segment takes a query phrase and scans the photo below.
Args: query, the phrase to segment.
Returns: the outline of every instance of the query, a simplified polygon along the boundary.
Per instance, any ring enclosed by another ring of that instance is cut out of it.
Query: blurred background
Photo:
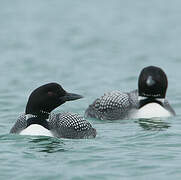
[[[93,97],[99,96],[104,92],[114,90],[128,91],[137,88],[137,82],[138,76],[142,68],[148,65],[154,65],[159,66],[164,69],[168,76],[169,84],[168,94],[174,99],[172,91],[176,92],[180,87],[180,78],[181,56],[180,50],[181,44],[180,38],[181,26],[180,20],[181,16],[180,6],[181,4],[179,0],[172,2],[168,0],[153,0],[145,2],[144,0],[135,1],[131,0],[124,1],[116,0],[111,1],[95,0],[88,1],[78,0],[55,0],[51,1],[47,0],[35,0],[29,1],[19,0],[7,1],[1,1],[0,12],[0,78],[1,86],[0,91],[3,99],[5,100],[9,97],[4,98],[7,92],[11,99],[11,105],[24,107],[27,97],[33,89],[47,82],[59,82],[66,90],[76,92],[85,96],[83,107],[77,101],[76,104],[82,108],[91,101]]]
[[[104,93],[112,90],[129,91],[137,88],[137,82],[139,74],[142,68],[149,65],[153,65],[161,67],[167,74],[169,83],[167,97],[179,116],[180,114],[181,100],[180,96],[181,82],[180,84],[181,72],[181,36],[181,0],[176,0],[172,1],[168,0],[152,0],[148,1],[142,0],[113,0],[109,1],[101,0],[33,0],[29,1],[21,0],[0,0],[0,85],[0,129],[1,133],[8,133],[16,118],[24,109],[29,95],[33,90],[39,86],[49,82],[59,82],[68,92],[78,93],[86,97],[78,101],[66,103],[55,111],[66,111],[77,112],[82,115],[89,104],[96,98]]]

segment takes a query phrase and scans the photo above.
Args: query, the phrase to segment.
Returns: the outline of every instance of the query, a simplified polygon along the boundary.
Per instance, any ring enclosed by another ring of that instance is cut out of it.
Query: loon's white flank
[[[131,114],[130,117],[131,118],[137,119],[142,118],[147,118],[162,117],[169,117],[173,115],[167,110],[159,104],[157,103],[150,103],[148,104],[147,104],[141,108],[137,110],[133,111],[135,112]]]
[[[52,133],[47,129],[40,125],[36,124],[33,124],[27,127],[27,128],[20,132],[20,135],[25,135],[40,136],[48,136],[53,137]]]

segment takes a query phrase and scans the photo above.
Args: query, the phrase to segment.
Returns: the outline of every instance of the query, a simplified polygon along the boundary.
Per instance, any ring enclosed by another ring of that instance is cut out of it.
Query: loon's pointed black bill
[[[71,93],[66,93],[66,94],[63,98],[66,102],[67,101],[71,101],[83,98],[83,96],[77,94]],[[61,98],[61,99],[62,99],[62,98]]]

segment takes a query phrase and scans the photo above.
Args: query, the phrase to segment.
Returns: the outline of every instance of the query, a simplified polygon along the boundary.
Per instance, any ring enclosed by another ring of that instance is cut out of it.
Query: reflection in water
[[[39,151],[38,152],[54,153],[55,152],[64,152],[66,151],[64,145],[63,141],[60,140],[60,139],[49,137],[44,136],[46,137],[41,136],[43,137],[32,137],[34,138],[30,140],[29,143],[36,143],[36,146],[31,147],[31,149],[35,149]]]
[[[170,123],[163,121],[160,119],[152,118],[154,119],[140,119],[137,121],[135,122],[138,122],[141,127],[145,130],[149,130],[158,131],[169,129],[167,128],[171,127]]]

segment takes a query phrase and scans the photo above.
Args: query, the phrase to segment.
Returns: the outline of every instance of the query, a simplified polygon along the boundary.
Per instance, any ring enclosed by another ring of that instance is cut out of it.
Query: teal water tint
[[[96,180],[132,179],[136,180],[155,179],[169,179],[180,180],[181,176],[181,140],[181,116],[180,112],[181,104],[180,90],[181,86],[180,80],[181,54],[181,41],[180,37],[181,27],[180,21],[181,17],[181,2],[177,0],[173,1],[165,0],[136,1],[132,0],[122,1],[123,0],[102,1],[91,0],[86,1],[80,0],[56,0],[52,1],[44,0],[29,1],[17,0],[8,0],[0,2],[0,105],[0,179],[17,180],[50,180],[70,179],[75,180]],[[88,119],[97,130],[98,134],[95,139],[81,140],[73,140],[44,137],[15,136],[7,134],[19,114],[24,111],[28,96],[34,88],[48,82],[59,82],[67,91],[81,94],[86,98],[73,102],[69,102],[56,109],[55,112],[66,111],[74,112],[83,115],[86,108],[95,98],[106,92],[113,90],[129,91],[137,88],[137,79],[141,69],[148,65],[156,65],[162,67],[168,75],[169,84],[167,96],[178,116],[166,119],[144,120],[126,120],[113,122]]]

